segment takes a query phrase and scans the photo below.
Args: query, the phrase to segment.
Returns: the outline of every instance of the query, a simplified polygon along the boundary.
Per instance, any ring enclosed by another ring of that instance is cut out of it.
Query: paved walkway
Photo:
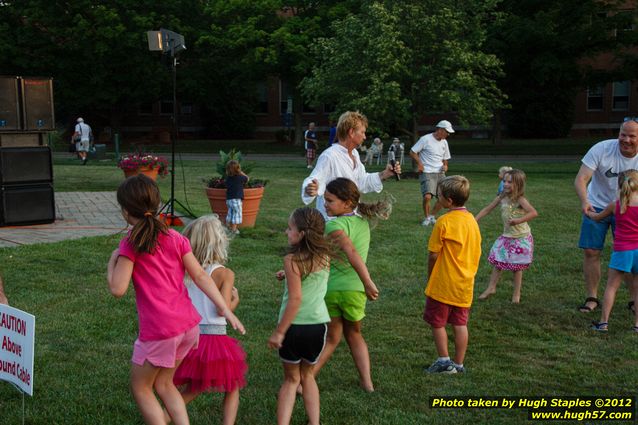
[[[77,239],[82,237],[115,234],[121,232],[126,228],[126,224],[121,214],[115,192],[55,192],[56,212],[56,221],[50,224],[0,227],[0,247],[12,247],[31,244],[56,242],[69,239]]]

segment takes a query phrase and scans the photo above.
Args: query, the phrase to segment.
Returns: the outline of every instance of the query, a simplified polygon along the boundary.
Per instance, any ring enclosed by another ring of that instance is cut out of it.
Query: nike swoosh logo
[[[618,177],[618,173],[614,173],[612,172],[612,168],[610,168],[610,169],[606,171],[604,175],[608,178]]]

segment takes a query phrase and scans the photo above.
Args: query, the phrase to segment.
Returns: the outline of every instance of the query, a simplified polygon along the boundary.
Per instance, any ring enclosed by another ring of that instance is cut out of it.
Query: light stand
[[[174,195],[175,183],[175,144],[178,133],[177,112],[176,81],[177,59],[176,54],[180,51],[186,49],[183,36],[174,32],[160,28],[160,31],[148,31],[147,35],[149,46],[149,50],[154,51],[160,50],[165,54],[170,54],[172,70],[173,90],[173,103],[172,124],[171,147],[171,193],[169,198],[159,211],[160,215],[169,226],[181,226],[185,223],[174,213],[174,204],[176,203],[192,218],[197,218],[189,209],[176,199]]]

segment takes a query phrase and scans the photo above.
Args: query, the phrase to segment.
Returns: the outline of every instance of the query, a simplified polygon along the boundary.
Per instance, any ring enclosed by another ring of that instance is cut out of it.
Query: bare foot
[[[488,298],[492,295],[496,293],[496,290],[491,290],[488,288],[477,298],[480,300],[484,300]]]
[[[512,302],[514,304],[519,304],[520,302],[520,297],[512,297],[511,303]]]
[[[362,383],[361,382],[360,386],[365,392],[370,393],[374,392],[374,388],[371,382],[369,385],[365,385]]]

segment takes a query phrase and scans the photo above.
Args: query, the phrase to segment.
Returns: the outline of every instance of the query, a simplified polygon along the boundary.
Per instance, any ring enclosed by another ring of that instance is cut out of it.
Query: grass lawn
[[[421,227],[420,195],[417,180],[386,181],[385,190],[398,199],[392,216],[373,230],[368,267],[381,293],[379,300],[368,305],[363,332],[369,346],[376,392],[369,395],[358,389],[358,376],[344,342],[319,377],[323,424],[515,424],[528,422],[526,409],[431,409],[428,399],[439,396],[635,396],[638,377],[638,335],[631,332],[633,321],[627,308],[628,293],[624,286],[619,292],[607,336],[589,330],[590,320],[599,318],[599,310],[587,316],[574,308],[584,300],[581,253],[576,247],[580,222],[579,205],[572,183],[580,163],[509,163],[524,169],[528,176],[527,197],[540,214],[531,224],[536,244],[535,262],[524,275],[521,305],[511,305],[511,274],[505,274],[496,295],[486,301],[474,303],[469,323],[470,341],[465,363],[468,374],[443,376],[423,374],[423,368],[437,358],[430,330],[422,320],[428,238],[432,229]],[[26,424],[136,424],[142,421],[128,389],[129,361],[138,326],[132,289],[120,301],[108,294],[105,265],[121,234],[56,243],[0,249],[0,262],[11,305],[36,315],[35,385],[33,398],[26,397]],[[276,396],[283,376],[278,356],[266,348],[267,339],[275,326],[283,288],[273,275],[280,269],[286,240],[284,231],[289,213],[300,205],[299,186],[307,171],[302,158],[258,163],[251,177],[270,179],[255,229],[248,229],[232,241],[230,267],[236,272],[241,301],[236,313],[247,327],[246,336],[237,335],[249,356],[248,386],[242,391],[237,424],[275,424]],[[94,163],[82,167],[72,160],[55,160],[55,191],[90,191],[115,190],[123,175],[112,162]],[[177,168],[175,197],[200,215],[210,212],[200,181],[214,174],[213,162],[186,161]],[[467,207],[475,214],[496,195],[498,163],[459,163],[451,161],[449,174],[463,174],[471,180],[473,190]],[[192,424],[221,423],[220,395],[205,395],[188,406]],[[0,382],[0,423],[8,425],[21,424],[22,396],[8,384]],[[484,255],[503,228],[497,211],[481,221]],[[491,269],[484,256],[476,280],[476,295],[485,288]],[[303,406],[298,398],[292,424],[306,424]],[[164,196],[169,197],[170,178],[159,181]],[[606,266],[610,249],[604,255]]]

